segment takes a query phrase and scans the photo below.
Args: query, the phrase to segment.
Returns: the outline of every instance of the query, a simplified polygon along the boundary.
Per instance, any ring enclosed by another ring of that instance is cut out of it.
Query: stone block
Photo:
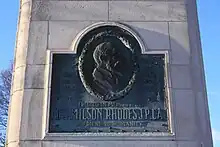
[[[177,143],[178,144],[178,147],[203,147],[202,145],[195,141],[179,141]],[[205,147],[205,146],[204,146]]]
[[[110,1],[109,4],[109,18],[110,20],[123,21],[185,21],[186,17],[185,8],[182,4],[181,2],[169,2],[163,1],[159,2],[155,1]]]
[[[192,81],[191,75],[190,68],[189,66],[181,65],[170,65],[171,85],[172,88],[184,89],[188,89],[192,88],[192,83],[191,79]]]
[[[134,1],[110,1],[109,4],[109,20],[124,21],[166,21],[168,18],[168,6],[166,2],[156,3],[158,2]]]
[[[43,88],[45,87],[44,83],[45,83],[44,79],[45,69],[45,65],[29,65],[26,67],[25,82],[25,86],[23,86],[27,89],[36,89]]]
[[[27,56],[27,64],[45,64],[46,56],[45,57],[47,47],[48,27],[48,22],[46,21],[32,21],[30,25],[29,40],[29,44]]]
[[[71,45],[73,41],[77,35],[79,33],[85,28],[93,23],[94,22],[88,21],[79,22],[77,21],[50,21],[49,24],[49,49],[70,49]]]
[[[204,77],[201,73],[201,71],[204,69],[199,65],[195,65],[195,63],[193,67],[192,65],[192,72],[193,82],[193,86],[195,91],[203,91],[205,87],[204,79],[203,79]]]
[[[172,64],[190,64],[190,58],[191,54],[189,42],[188,28],[187,23],[183,22],[169,22],[169,30],[171,45],[172,58],[171,61]]]
[[[20,66],[22,67],[15,68],[14,72],[13,85],[12,90],[13,92],[23,89],[25,84],[25,74],[26,66]]]
[[[177,140],[193,140],[197,138],[197,126],[196,121],[197,117],[196,114],[196,110],[195,105],[196,107],[195,101],[195,97],[193,91],[189,90],[175,90],[173,89],[172,91],[173,95],[174,109],[173,114],[174,112],[175,131],[175,133]]]
[[[40,139],[42,138],[42,125],[45,125],[43,124],[42,123],[42,119],[44,115],[43,113],[44,103],[44,98],[45,100],[44,93],[44,89],[25,89],[24,92],[24,96],[22,106],[22,112],[21,129],[20,136],[21,140]]]
[[[187,19],[186,5],[184,1],[184,0],[171,1],[171,0],[170,1],[168,0],[168,12],[169,20],[172,21],[186,21]]]
[[[108,1],[34,1],[33,4],[32,16],[32,20],[107,20],[108,16]]]
[[[143,41],[144,42],[147,49],[169,49],[170,47],[169,43],[168,26],[167,22],[125,22],[128,24],[138,33],[140,37]]]
[[[22,141],[20,144],[22,145],[18,147],[42,147],[42,143],[39,141]]]

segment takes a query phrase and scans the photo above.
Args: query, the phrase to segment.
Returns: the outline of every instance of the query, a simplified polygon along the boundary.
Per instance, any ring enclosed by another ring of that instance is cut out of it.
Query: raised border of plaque
[[[174,129],[172,115],[171,110],[172,112],[172,107],[170,102],[171,100],[171,96],[169,93],[169,87],[168,78],[169,78],[167,65],[168,67],[168,52],[166,51],[148,51],[138,34],[135,32],[129,27],[120,23],[110,22],[103,22],[101,23],[97,23],[93,25],[88,27],[80,33],[79,34],[74,40],[70,50],[66,50],[48,51],[47,58],[48,65],[47,67],[46,74],[48,80],[46,83],[47,87],[49,87],[45,93],[45,109],[44,113],[47,115],[45,115],[44,124],[45,124],[44,131],[44,139],[48,139],[63,140],[62,136],[63,137],[68,140],[93,140],[94,138],[97,140],[103,140],[106,138],[107,140],[111,139],[116,140],[126,139],[124,137],[129,140],[132,139],[139,139],[144,140],[155,139],[155,137],[160,137],[161,139],[168,140],[172,140],[174,137]],[[76,54],[77,52],[77,48],[81,39],[89,32],[92,30],[104,26],[116,26],[126,30],[132,34],[138,42],[140,46],[141,50],[141,54],[146,55],[164,55],[164,59],[165,70],[164,74],[165,78],[165,88],[167,99],[167,108],[168,106],[167,115],[168,129],[170,129],[166,132],[152,131],[142,131],[138,132],[132,131],[127,132],[121,131],[113,132],[115,131],[103,132],[98,132],[100,131],[94,132],[73,132],[65,132],[60,131],[56,132],[51,132],[50,129],[50,122],[51,94],[52,74],[53,60],[53,56],[57,54],[61,54],[59,55],[66,54]]]

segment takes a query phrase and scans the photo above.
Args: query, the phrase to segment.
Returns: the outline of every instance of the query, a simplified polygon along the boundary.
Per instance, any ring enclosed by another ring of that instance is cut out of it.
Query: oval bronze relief
[[[87,34],[86,39],[82,40],[80,47],[81,47],[81,51],[79,55],[79,60],[78,64],[79,74],[82,82],[87,91],[94,96],[95,96],[102,100],[107,101],[113,101],[124,97],[130,92],[132,88],[135,83],[136,75],[138,71],[138,66],[137,57],[140,51],[140,46],[135,38],[132,34],[125,30],[121,28],[114,26],[103,26],[105,27],[98,28],[92,31]]]

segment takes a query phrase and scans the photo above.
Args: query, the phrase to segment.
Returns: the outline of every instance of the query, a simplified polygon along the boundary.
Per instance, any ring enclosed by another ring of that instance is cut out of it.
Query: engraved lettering
[[[118,120],[122,120],[123,118],[123,110],[121,109],[117,109],[118,111]]]
[[[112,120],[117,119],[117,113],[116,109],[113,109],[112,112]]]
[[[136,109],[132,109],[133,115],[133,119],[136,120],[137,118],[137,116]]]
[[[150,114],[150,110],[149,109],[145,109],[145,119],[150,119],[148,118]]]
[[[106,111],[106,118],[107,120],[110,119],[111,115],[111,110],[109,109],[105,109]]]
[[[156,110],[154,109],[152,109],[152,119],[155,120],[156,120]]]

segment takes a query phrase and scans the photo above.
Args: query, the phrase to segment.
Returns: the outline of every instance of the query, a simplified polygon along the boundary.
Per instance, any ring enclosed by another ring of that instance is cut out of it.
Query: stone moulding
[[[14,58],[13,72],[11,90],[11,94],[9,108],[8,113],[7,132],[6,136],[7,140],[6,141],[6,145],[10,144],[10,143],[18,141],[20,136],[21,126],[22,126],[21,122],[22,116],[22,111],[23,99],[22,97],[20,101],[16,101],[17,97],[13,96],[16,91],[14,90],[16,82],[15,84],[16,79],[15,76],[16,74],[15,69],[19,68],[23,68],[24,69],[26,64],[26,60],[28,44],[29,31],[31,14],[32,4],[32,0],[20,0],[19,14],[17,24],[17,28],[16,37],[17,39],[15,45]],[[23,79],[20,81],[21,85],[25,82],[24,81]],[[24,86],[22,86],[22,89],[20,89],[23,96],[23,90]]]

